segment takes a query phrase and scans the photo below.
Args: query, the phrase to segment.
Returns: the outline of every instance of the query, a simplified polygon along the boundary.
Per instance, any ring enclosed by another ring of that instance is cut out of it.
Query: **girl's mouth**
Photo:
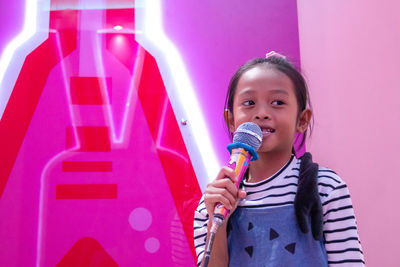
[[[268,127],[260,127],[262,131],[263,136],[265,136],[270,135],[270,134],[275,132],[275,129]]]

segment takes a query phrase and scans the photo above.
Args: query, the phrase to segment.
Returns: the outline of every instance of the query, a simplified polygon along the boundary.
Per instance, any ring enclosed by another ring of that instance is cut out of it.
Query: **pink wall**
[[[315,131],[309,143],[309,148],[319,162],[336,170],[349,185],[358,222],[359,230],[367,266],[398,266],[398,248],[400,213],[396,212],[400,197],[397,188],[400,184],[400,170],[397,165],[397,157],[400,146],[400,140],[398,136],[400,113],[399,105],[400,93],[398,82],[400,67],[400,19],[399,15],[400,5],[397,1],[363,1],[359,0],[341,1],[326,1],[308,0],[298,2],[300,45],[302,67],[308,79],[315,113]]]

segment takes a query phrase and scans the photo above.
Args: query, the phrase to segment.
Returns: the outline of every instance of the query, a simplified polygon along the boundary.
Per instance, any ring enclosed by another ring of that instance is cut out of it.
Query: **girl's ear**
[[[309,109],[304,109],[299,116],[297,124],[296,131],[300,133],[304,133],[307,129],[310,123],[312,115],[312,111]]]
[[[234,127],[233,116],[231,112],[227,109],[225,109],[224,112],[224,119],[230,132],[233,133],[235,131]]]

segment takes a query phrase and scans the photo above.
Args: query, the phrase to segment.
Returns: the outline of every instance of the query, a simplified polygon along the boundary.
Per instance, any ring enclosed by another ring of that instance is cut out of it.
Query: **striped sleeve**
[[[200,266],[203,255],[205,248],[205,244],[207,233],[208,215],[204,202],[204,195],[201,199],[197,208],[195,211],[194,222],[194,242],[197,258],[197,266]]]
[[[320,170],[319,174],[318,181],[323,209],[323,230],[329,266],[365,266],[363,254],[358,234],[356,220],[349,191],[346,184],[340,178],[337,174],[329,170]]]

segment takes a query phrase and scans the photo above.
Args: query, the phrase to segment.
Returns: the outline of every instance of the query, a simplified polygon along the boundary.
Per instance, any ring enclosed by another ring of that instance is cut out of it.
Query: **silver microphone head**
[[[246,122],[244,123],[243,123],[238,127],[234,133],[233,138],[233,143],[239,142],[247,145],[251,147],[252,147],[256,152],[261,145],[262,141],[262,131],[258,125],[254,123],[250,122]]]

